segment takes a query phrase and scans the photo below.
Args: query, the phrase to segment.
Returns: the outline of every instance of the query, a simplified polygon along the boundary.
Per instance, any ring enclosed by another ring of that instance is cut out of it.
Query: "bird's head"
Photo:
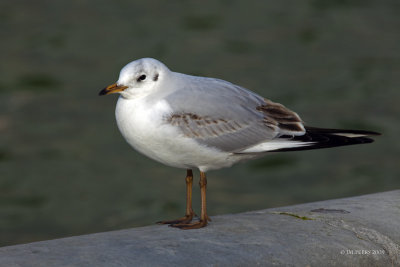
[[[100,91],[99,95],[105,95],[113,93],[119,93],[125,98],[132,98],[141,95],[145,95],[151,92],[169,70],[164,64],[159,61],[155,59],[149,58],[143,58],[131,62],[122,68],[117,82],[113,84],[108,86]]]

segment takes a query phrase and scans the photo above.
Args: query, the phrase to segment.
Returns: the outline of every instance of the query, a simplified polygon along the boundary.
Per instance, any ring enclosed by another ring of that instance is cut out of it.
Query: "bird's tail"
[[[279,148],[272,151],[290,151],[305,150],[325,148],[358,144],[372,143],[374,141],[370,136],[377,136],[381,134],[376,132],[371,131],[357,130],[329,129],[320,128],[312,127],[305,127],[306,131],[305,135],[290,137],[286,136],[282,136],[278,139],[282,139],[289,143],[292,142],[296,143],[297,145],[290,147]]]

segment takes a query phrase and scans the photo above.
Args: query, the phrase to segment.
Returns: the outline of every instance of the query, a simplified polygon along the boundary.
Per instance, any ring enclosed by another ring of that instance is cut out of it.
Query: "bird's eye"
[[[146,75],[142,74],[144,75],[138,76],[140,77],[136,80],[139,81],[144,81],[146,79]]]

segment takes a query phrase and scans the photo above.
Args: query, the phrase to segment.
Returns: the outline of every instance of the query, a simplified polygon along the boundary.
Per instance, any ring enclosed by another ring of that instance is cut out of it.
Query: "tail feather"
[[[326,148],[341,146],[360,144],[372,143],[374,140],[369,136],[377,136],[381,134],[373,131],[355,130],[329,129],[320,128],[312,127],[305,127],[306,131],[305,135],[299,136],[282,136],[279,138],[290,142],[301,143],[305,142],[303,146],[295,145],[297,146],[279,148],[271,151],[293,151]]]

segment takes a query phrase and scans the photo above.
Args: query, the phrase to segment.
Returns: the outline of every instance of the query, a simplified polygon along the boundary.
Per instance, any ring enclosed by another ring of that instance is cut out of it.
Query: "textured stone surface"
[[[333,200],[231,215],[215,216],[209,226],[202,229],[185,231],[165,226],[152,226],[109,232],[73,237],[0,248],[0,266],[168,266],[183,265],[204,266],[210,265],[225,266],[261,265],[330,266],[400,266],[400,190],[387,192],[344,199]]]

